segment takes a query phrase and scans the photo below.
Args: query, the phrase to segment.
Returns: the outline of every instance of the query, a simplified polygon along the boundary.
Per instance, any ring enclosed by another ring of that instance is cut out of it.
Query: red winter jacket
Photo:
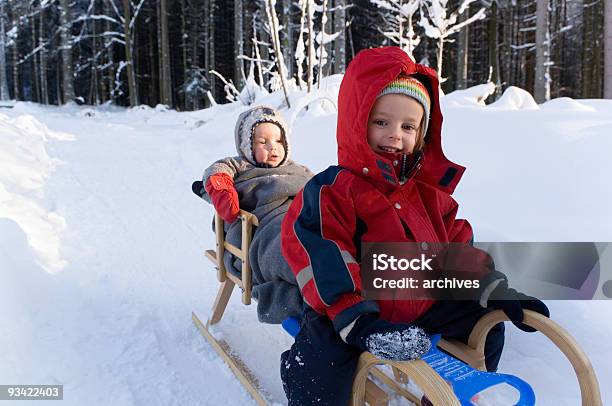
[[[394,322],[411,322],[428,310],[434,302],[421,300],[370,301],[362,299],[359,258],[361,242],[469,242],[472,238],[471,228],[467,221],[455,219],[458,207],[451,195],[466,168],[446,160],[441,147],[442,116],[439,105],[438,82],[435,70],[415,63],[398,47],[386,47],[361,51],[350,64],[340,87],[338,102],[337,140],[339,166],[333,166],[313,177],[295,199],[284,219],[282,230],[282,252],[295,274],[305,301],[315,310],[330,317],[338,332],[362,313],[379,312],[381,318]],[[367,143],[367,122],[370,111],[379,92],[400,74],[414,75],[422,81],[429,90],[432,103],[424,157],[404,184],[399,183],[391,160],[375,153]]]

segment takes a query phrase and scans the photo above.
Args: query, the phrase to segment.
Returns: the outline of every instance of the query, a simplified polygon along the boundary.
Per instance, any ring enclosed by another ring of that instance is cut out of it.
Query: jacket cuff
[[[506,279],[499,279],[495,280],[487,285],[484,289],[480,297],[479,302],[480,306],[484,308],[488,308],[488,302],[489,298],[492,293],[497,287],[497,286]]]
[[[327,313],[332,321],[335,331],[339,333],[344,328],[350,324],[362,314],[367,313],[379,313],[380,311],[378,304],[374,301],[368,300],[364,300],[358,293],[344,294],[333,306],[327,309]]]

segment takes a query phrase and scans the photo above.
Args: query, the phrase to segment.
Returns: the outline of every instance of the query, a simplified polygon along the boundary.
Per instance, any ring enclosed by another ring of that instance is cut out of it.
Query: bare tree
[[[314,17],[315,7],[314,0],[306,0],[306,9],[308,37],[307,46],[307,62],[307,88],[309,93],[312,89],[314,72],[313,72],[315,61],[314,36]]]
[[[287,72],[280,44],[279,31],[279,24],[275,9],[276,0],[268,0],[267,14],[271,31],[271,38],[273,43],[275,63],[276,63],[278,73],[284,94],[287,107],[291,108],[288,96],[287,79]]]
[[[163,105],[172,106],[172,80],[171,76],[169,48],[168,33],[167,4],[167,0],[160,0],[159,7],[159,12],[160,16],[159,20],[160,30],[160,38],[158,39],[161,43],[160,68],[161,90],[161,101]]]
[[[44,36],[45,20],[44,16],[46,11],[41,10],[39,17],[39,24],[38,41],[41,45],[41,49],[39,53],[40,63],[40,73],[41,95],[41,102],[44,104],[49,104],[49,97],[47,81],[47,50],[46,41]]]
[[[391,11],[393,20],[387,22],[391,27],[392,31],[385,31],[382,33],[396,45],[401,48],[414,60],[413,52],[420,42],[420,36],[416,34],[413,25],[413,17],[422,1],[418,0],[369,0],[374,4],[384,9]]]
[[[489,17],[487,22],[488,28],[488,41],[489,45],[488,49],[489,59],[489,64],[491,75],[490,81],[495,84],[495,90],[494,94],[497,98],[501,93],[501,88],[500,69],[498,47],[498,4],[496,0],[491,2]]]
[[[135,80],[135,74],[133,54],[133,36],[130,0],[123,0],[124,13],[123,20],[125,44],[125,56],[126,60],[122,66],[127,69],[128,84],[129,92],[130,105],[134,106],[138,104],[137,92],[137,88]],[[120,67],[119,72],[122,71]]]
[[[234,81],[239,88],[243,88],[245,81],[244,75],[243,60],[238,57],[244,54],[243,29],[243,0],[234,0],[234,73]]]
[[[425,34],[430,38],[437,39],[437,72],[441,82],[445,80],[442,75],[442,63],[444,43],[452,41],[446,38],[459,31],[463,27],[468,25],[477,20],[485,18],[485,9],[482,8],[472,16],[464,21],[459,23],[457,21],[458,16],[466,11],[469,4],[476,0],[463,0],[459,7],[448,15],[447,4],[447,0],[424,0],[422,4],[420,24],[425,30]]]
[[[605,27],[604,32],[604,98],[608,99],[612,99],[612,0],[605,0],[604,7],[604,23]]]
[[[330,55],[331,51],[331,44],[325,42],[325,34],[326,30],[331,30],[331,25],[329,20],[327,16],[328,8],[328,0],[323,0],[321,14],[321,27],[319,48],[318,67],[318,73],[317,88],[320,89],[320,84],[323,77],[323,68],[326,63],[327,59],[327,55]]]
[[[469,34],[469,26],[464,26],[458,31],[457,46],[457,57],[456,64],[457,68],[456,79],[456,89],[465,89],[467,86],[468,56]],[[459,14],[458,21],[460,23],[464,22],[469,14],[469,7],[466,13]]]
[[[294,48],[293,37],[295,29],[291,16],[291,12],[292,0],[281,0],[280,2],[282,11],[280,17],[282,29],[280,27],[279,30],[281,35],[281,48],[283,53],[283,57],[287,64],[287,70],[288,76],[290,79],[293,75],[292,53]]]
[[[63,102],[67,103],[75,98],[73,65],[72,58],[72,39],[71,30],[72,20],[70,16],[69,0],[60,0],[60,32],[62,56],[62,86]]]
[[[537,0],[536,23],[536,69],[534,85],[534,98],[538,103],[542,103],[550,99],[550,33],[548,23],[548,0]]]
[[[334,40],[334,54],[333,73],[342,73],[345,71],[346,51],[345,47],[346,47],[345,35],[346,31],[346,0],[334,0],[333,23],[333,31],[339,33],[338,37]]]
[[[6,60],[6,39],[4,21],[5,12],[4,9],[4,4],[5,0],[0,0],[0,101],[9,100],[10,96],[9,94],[6,67],[7,69]]]

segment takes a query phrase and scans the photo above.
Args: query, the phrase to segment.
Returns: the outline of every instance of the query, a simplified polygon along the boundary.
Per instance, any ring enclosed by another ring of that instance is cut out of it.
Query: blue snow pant
[[[280,373],[289,406],[323,405],[340,406],[347,405],[351,396],[353,378],[361,351],[355,347],[346,344],[335,331],[329,318],[318,313],[306,305],[301,322],[301,328],[292,347],[281,355]],[[480,318],[491,310],[482,308],[476,301],[438,301],[426,313],[412,323],[421,327],[429,334],[440,334],[444,337],[457,339],[466,343],[473,327]],[[504,343],[504,323],[499,323],[488,334],[485,345],[485,363],[488,371],[496,371],[501,355]]]

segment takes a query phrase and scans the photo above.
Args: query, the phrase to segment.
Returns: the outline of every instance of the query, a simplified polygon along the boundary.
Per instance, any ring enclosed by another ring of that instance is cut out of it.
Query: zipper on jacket
[[[400,176],[399,178],[400,184],[404,184],[408,180],[421,168],[423,159],[423,155],[421,151],[416,153],[414,160],[413,160],[408,168],[407,167],[408,154],[403,154],[402,159],[402,164],[400,172]]]

